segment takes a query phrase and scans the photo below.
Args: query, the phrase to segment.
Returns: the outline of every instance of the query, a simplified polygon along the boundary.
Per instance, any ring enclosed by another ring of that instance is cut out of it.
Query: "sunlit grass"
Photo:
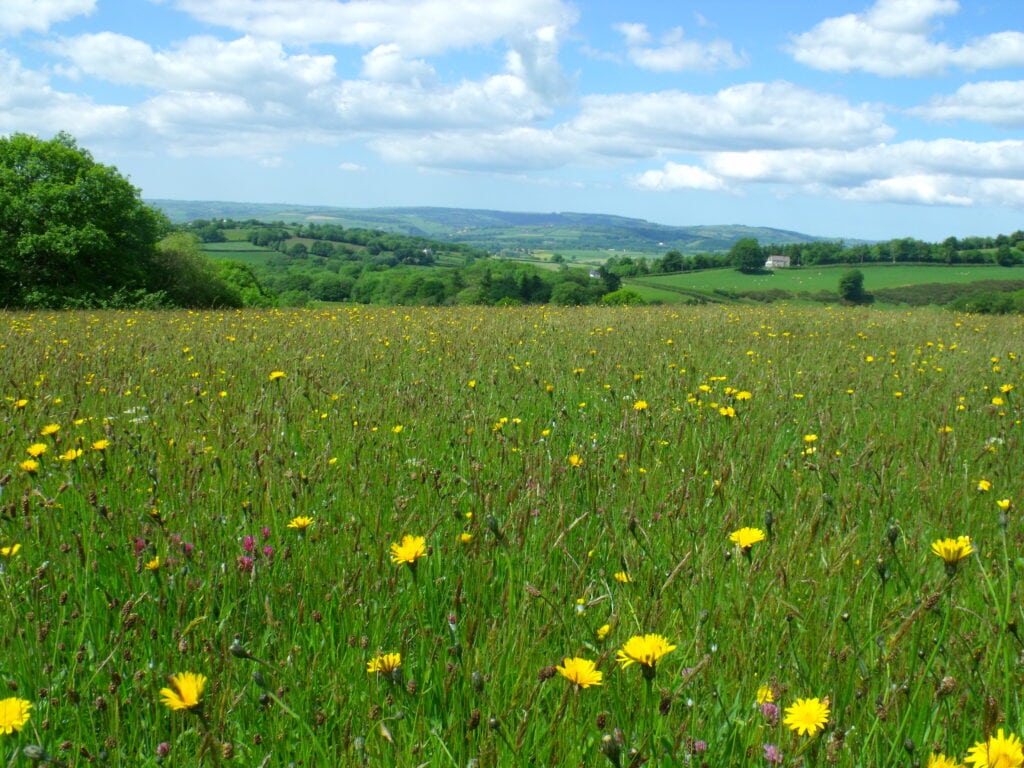
[[[962,759],[999,727],[1020,734],[1024,642],[1019,594],[1022,325],[1012,318],[777,307],[772,308],[427,310],[346,308],[317,312],[1,314],[0,587],[3,591],[2,677],[11,698],[32,704],[23,727],[0,735],[0,760],[35,746],[67,765],[471,765],[718,765],[925,765],[932,750]],[[206,685],[182,689],[183,675],[202,675]]]

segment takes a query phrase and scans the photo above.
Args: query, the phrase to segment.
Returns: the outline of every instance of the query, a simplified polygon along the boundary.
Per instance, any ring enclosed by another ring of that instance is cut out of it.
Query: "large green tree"
[[[22,133],[0,138],[0,306],[54,306],[104,302],[114,295],[148,290],[156,243],[168,226],[166,217],[143,203],[138,190],[114,168],[96,162],[69,134],[61,133],[47,141]]]
[[[729,252],[729,262],[738,270],[745,273],[755,273],[764,269],[765,255],[757,239],[753,238],[742,238],[733,245]]]

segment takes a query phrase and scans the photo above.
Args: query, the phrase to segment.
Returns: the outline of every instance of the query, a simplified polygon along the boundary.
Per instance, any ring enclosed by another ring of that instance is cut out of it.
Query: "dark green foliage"
[[[113,168],[98,163],[67,134],[61,133],[48,142],[22,133],[0,139],[0,306],[56,306],[98,304],[116,295],[125,296],[152,289],[150,281],[156,242],[169,226],[164,216],[141,202],[139,191]]]
[[[173,304],[180,306],[219,307],[240,307],[244,304],[241,292],[224,280],[218,267],[202,253],[195,236],[184,232],[177,232],[170,235],[159,242],[154,256],[149,281],[150,287],[163,292]]]
[[[739,271],[745,273],[756,273],[764,270],[765,255],[757,240],[753,238],[742,238],[729,250],[729,261]]]
[[[840,278],[838,288],[838,294],[843,301],[854,304],[870,303],[873,299],[864,289],[864,275],[860,270],[854,269],[845,272]]]

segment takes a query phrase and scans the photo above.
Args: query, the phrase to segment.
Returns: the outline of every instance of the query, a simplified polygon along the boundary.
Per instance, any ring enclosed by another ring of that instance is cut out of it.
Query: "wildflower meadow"
[[[1023,764],[1024,616],[1022,609],[1024,327],[1018,318],[847,308],[709,306],[625,308],[339,308],[297,311],[0,313],[0,611],[0,762],[7,765],[119,766],[822,766],[1015,768]]]

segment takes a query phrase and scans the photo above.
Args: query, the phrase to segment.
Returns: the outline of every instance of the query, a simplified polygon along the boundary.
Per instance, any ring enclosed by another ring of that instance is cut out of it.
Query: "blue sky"
[[[607,213],[678,225],[739,224],[771,226],[826,236],[877,239],[909,236],[929,240],[1024,230],[1024,8],[1019,0],[634,0],[487,0],[0,0],[0,135],[23,131],[47,138],[65,129],[100,161],[114,165],[149,197],[367,207],[417,205]]]

